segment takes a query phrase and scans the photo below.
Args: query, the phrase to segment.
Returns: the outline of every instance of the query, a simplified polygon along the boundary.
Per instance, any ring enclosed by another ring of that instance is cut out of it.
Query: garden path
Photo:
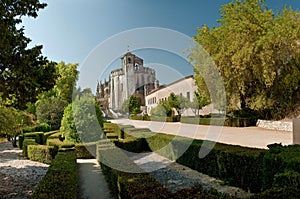
[[[86,199],[111,199],[113,198],[110,193],[107,183],[101,170],[101,168],[96,159],[77,159],[78,168],[79,184],[79,197],[77,198]]]

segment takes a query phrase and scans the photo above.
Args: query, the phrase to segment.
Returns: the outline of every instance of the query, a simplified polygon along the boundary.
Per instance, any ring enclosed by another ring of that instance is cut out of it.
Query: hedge
[[[57,138],[51,138],[51,135],[47,140],[46,145],[51,146],[55,146],[59,148],[59,149],[62,148],[70,148],[75,147],[75,144],[73,143],[68,142],[64,142]]]
[[[207,125],[215,125],[219,126],[220,125],[236,127],[242,127],[255,126],[257,121],[257,119],[255,118],[216,118],[198,117],[186,117],[182,116],[179,122],[192,124]]]
[[[41,162],[46,164],[50,164],[51,162],[54,158],[58,151],[58,148],[53,146],[37,145],[28,145],[28,158],[31,160]]]
[[[77,183],[78,185],[77,169],[76,156],[75,151],[69,151],[67,152],[58,152],[55,158],[52,162],[46,174],[42,179],[35,190],[32,196],[32,199],[59,199],[72,198],[77,199]]]
[[[88,159],[95,158],[96,156],[96,154],[97,142],[90,142],[92,143],[77,144],[75,145],[76,157],[79,159]]]
[[[35,139],[26,139],[28,138],[24,139],[22,146],[22,150],[23,150],[22,152],[23,156],[28,158],[28,146],[31,145],[38,145],[38,143],[36,143]]]
[[[216,198],[231,199],[236,197],[220,193],[213,189],[209,190],[205,190],[202,186],[196,185],[190,188],[182,189],[174,193],[171,192],[161,184],[149,173],[137,173],[135,174],[118,171],[109,167],[104,164],[100,163],[101,165],[102,171],[110,187],[111,191],[115,198],[126,199],[130,199],[137,198],[141,199],[156,198],[167,199],[171,198],[175,199],[188,198],[196,198],[207,199]]]
[[[120,128],[115,128],[113,124],[109,125],[118,130],[125,139],[116,141],[115,144],[119,147],[129,151],[138,153],[146,151],[155,151],[161,155],[173,160],[183,152],[182,156],[175,161],[198,171],[223,180],[227,184],[239,187],[258,194],[252,197],[260,197],[265,198],[274,194],[278,198],[286,196],[292,193],[292,198],[297,198],[300,193],[300,146],[296,145],[284,147],[276,144],[268,150],[258,149],[211,142],[205,141],[211,144],[215,144],[214,147],[206,157],[202,159],[198,157],[200,148],[203,147],[203,140],[194,140],[189,146],[187,150],[183,151],[178,150],[183,143],[191,141],[187,138],[183,138],[178,136],[149,132],[142,132],[146,129],[135,129],[130,126],[115,125]],[[150,136],[145,136],[149,134]]]
[[[48,132],[52,129],[51,128],[47,123],[42,123],[37,126],[33,127],[29,127],[23,128],[23,132],[25,133],[30,132]]]

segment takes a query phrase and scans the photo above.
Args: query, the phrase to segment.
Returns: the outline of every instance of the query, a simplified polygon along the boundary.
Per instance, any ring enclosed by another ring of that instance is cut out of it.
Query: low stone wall
[[[258,127],[269,129],[285,131],[288,131],[292,132],[293,130],[293,123],[291,122],[274,121],[267,120],[258,120],[256,124],[257,128]]]

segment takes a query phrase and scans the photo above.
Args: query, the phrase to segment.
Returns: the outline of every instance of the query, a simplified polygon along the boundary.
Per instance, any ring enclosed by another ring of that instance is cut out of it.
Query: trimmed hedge
[[[31,160],[41,162],[46,164],[50,164],[51,162],[54,158],[58,151],[58,148],[53,146],[37,145],[28,145],[28,158]]]
[[[151,120],[150,116],[146,115],[131,115],[129,118],[133,120],[138,120],[151,121]]]
[[[35,190],[32,196],[32,199],[59,199],[72,198],[77,199],[77,183],[78,185],[77,169],[76,156],[75,151],[68,151],[66,152],[58,152],[55,158],[52,162],[46,174],[42,179]]]
[[[300,198],[300,145],[296,145],[283,147],[278,144],[268,150],[258,149],[217,143],[206,157],[202,159],[198,158],[200,148],[215,143],[206,141],[209,144],[204,146],[202,140],[194,140],[187,150],[183,151],[183,155],[175,161],[181,164],[189,167],[198,171],[223,180],[227,184],[239,187],[257,194],[252,198],[267,198],[273,195],[276,198],[284,198],[289,195],[291,196],[287,198]],[[121,134],[125,139],[116,141],[115,144],[119,147],[129,151],[138,153],[148,151],[154,151],[167,158],[171,159],[180,155],[182,151],[178,151],[179,147],[187,138],[176,137],[173,135],[168,135],[150,132],[143,132],[143,129],[135,129],[130,126],[120,126]],[[152,135],[147,138],[146,134]],[[168,145],[171,147],[166,147]]]
[[[206,157],[202,159],[200,159],[198,154],[201,147],[202,147],[203,141],[195,140],[179,159],[177,159],[177,162],[184,165],[203,173],[222,179],[230,185],[240,187],[245,190],[249,190],[256,193],[261,191],[262,183],[262,164],[264,155],[266,152],[265,150],[229,145],[224,144],[216,143],[214,147]]]
[[[102,171],[108,183],[112,193],[115,198],[126,199],[130,199],[137,198],[141,199],[156,198],[167,199],[171,198],[175,199],[190,198],[195,198],[208,199],[215,198],[230,199],[235,198],[228,195],[220,193],[213,189],[209,190],[205,190],[202,186],[196,185],[190,188],[182,189],[174,193],[171,192],[156,180],[151,174],[147,173],[136,173],[136,174],[121,172],[116,170],[109,167],[104,164],[100,163],[101,165]]]
[[[221,125],[235,127],[242,127],[255,126],[257,121],[257,119],[255,118],[218,118],[200,117],[183,117],[182,115],[180,122],[185,123],[193,124],[206,125],[217,125],[217,126]]]
[[[25,133],[30,132],[48,132],[52,129],[51,128],[47,123],[42,123],[37,126],[33,127],[29,127],[23,128],[23,132]]]
[[[62,148],[71,148],[75,147],[75,144],[74,143],[64,142],[57,138],[51,138],[51,135],[47,140],[46,145],[51,146],[55,146],[59,148],[59,149]]]
[[[35,139],[28,139],[27,138],[23,141],[22,148],[23,151],[22,152],[23,156],[28,158],[28,146],[31,145],[38,145],[38,143],[36,143]]]
[[[93,142],[91,143],[77,144],[75,145],[76,157],[79,159],[88,159],[95,158],[96,156],[96,154],[97,142]]]

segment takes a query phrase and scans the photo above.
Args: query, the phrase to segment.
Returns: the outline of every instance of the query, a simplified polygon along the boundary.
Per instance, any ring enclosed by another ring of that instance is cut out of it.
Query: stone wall
[[[289,131],[292,132],[293,130],[293,126],[292,122],[273,121],[267,120],[258,120],[256,126],[259,127],[269,129],[285,131]]]

